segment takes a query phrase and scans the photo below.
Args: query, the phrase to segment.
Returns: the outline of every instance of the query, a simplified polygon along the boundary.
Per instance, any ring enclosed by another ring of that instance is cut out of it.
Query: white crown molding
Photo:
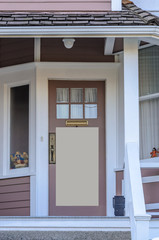
[[[58,27],[46,26],[42,27],[42,26],[35,27],[35,26],[24,27],[20,26],[21,27],[0,27],[0,37],[27,37],[31,38],[36,37],[72,37],[76,38],[81,37],[114,37],[151,37],[159,39],[159,26],[105,26],[62,26]]]

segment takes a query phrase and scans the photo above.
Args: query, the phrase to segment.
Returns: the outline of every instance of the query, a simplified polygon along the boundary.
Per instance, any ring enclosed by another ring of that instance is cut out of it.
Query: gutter
[[[146,37],[144,38],[150,37],[154,38],[159,41],[159,26],[52,26],[33,26],[25,27],[21,26],[15,27],[0,27],[0,38],[6,37],[10,38],[11,37],[23,37],[34,38],[32,37],[39,38],[48,37],[52,38],[69,37],[83,38],[92,37],[96,38],[113,37]]]

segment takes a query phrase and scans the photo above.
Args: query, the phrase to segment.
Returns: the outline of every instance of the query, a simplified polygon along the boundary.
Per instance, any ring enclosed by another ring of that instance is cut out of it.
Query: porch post
[[[138,57],[138,39],[132,38],[125,38],[124,41],[124,120],[125,142],[125,166],[124,175],[125,187],[126,209],[126,215],[130,215],[131,228],[132,240],[149,240],[149,221],[150,217],[146,214],[142,183],[140,167],[139,158],[139,90]]]
[[[139,96],[139,91],[138,87],[139,83],[138,78],[138,41],[137,39],[129,38],[125,38],[124,41],[124,108],[125,112],[124,116],[125,122],[125,144],[129,142],[137,142],[138,145],[139,143],[139,104],[138,100]]]
[[[138,99],[139,95],[138,82],[138,40],[134,38],[125,38],[124,41],[124,128],[125,140],[124,144],[125,152],[125,157],[126,155],[126,151],[127,143],[131,143],[133,142],[137,143],[137,146],[139,146],[139,104]],[[130,200],[129,191],[129,187],[130,183],[129,180],[129,176],[127,176],[127,171],[125,171],[124,174],[125,189],[126,207],[126,215],[129,215],[129,209],[128,202],[132,200]],[[139,151],[135,154],[137,157],[136,161],[139,161]],[[126,156],[125,158],[125,165],[126,163]]]
[[[48,187],[49,189],[48,182],[48,81],[43,75],[43,68],[42,70],[37,67],[36,72],[36,200],[37,198],[36,205],[36,216],[41,217],[47,217],[48,215],[48,206],[49,202],[48,195]]]

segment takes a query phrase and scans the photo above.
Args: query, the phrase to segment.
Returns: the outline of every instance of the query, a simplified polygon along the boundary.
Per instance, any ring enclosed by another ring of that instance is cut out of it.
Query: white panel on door
[[[68,128],[56,128],[56,206],[99,206],[99,165],[99,146],[98,127],[82,128],[81,127],[75,128]]]

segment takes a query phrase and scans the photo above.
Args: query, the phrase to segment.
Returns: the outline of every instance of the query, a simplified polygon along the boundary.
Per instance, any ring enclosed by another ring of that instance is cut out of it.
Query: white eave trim
[[[159,26],[59,26],[61,27],[55,26],[43,26],[45,27],[40,26],[36,27],[34,26],[24,27],[21,26],[17,27],[0,27],[0,37],[54,37],[106,37],[152,37],[158,39],[159,39]]]

